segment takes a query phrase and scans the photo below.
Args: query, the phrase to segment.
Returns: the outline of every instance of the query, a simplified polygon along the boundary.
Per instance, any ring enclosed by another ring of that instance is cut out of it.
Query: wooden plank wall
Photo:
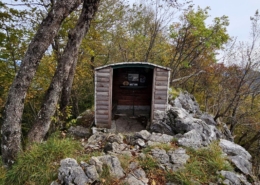
[[[107,67],[109,68],[106,68],[95,71],[95,122],[97,127],[108,128],[112,127],[111,126],[111,122],[112,96],[112,88],[113,70],[111,67]]]
[[[151,120],[154,120],[154,113],[156,110],[165,111],[167,107],[168,95],[169,77],[170,73],[168,70],[159,68],[155,68],[154,70],[153,89],[152,105]]]

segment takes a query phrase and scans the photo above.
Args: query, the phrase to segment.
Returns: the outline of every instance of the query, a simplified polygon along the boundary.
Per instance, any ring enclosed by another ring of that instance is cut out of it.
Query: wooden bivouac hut
[[[166,111],[168,100],[168,91],[170,75],[170,69],[165,67],[150,63],[144,62],[124,62],[120,63],[111,64],[95,68],[95,123],[97,127],[107,128],[111,128],[111,124],[113,119],[113,114],[118,110],[130,110],[134,116],[136,111],[141,110],[149,110],[149,118],[152,122],[154,118],[154,112],[157,110]]]

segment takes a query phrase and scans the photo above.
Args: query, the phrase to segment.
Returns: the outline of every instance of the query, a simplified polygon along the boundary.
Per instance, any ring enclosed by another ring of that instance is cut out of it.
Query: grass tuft
[[[157,168],[158,170],[158,163],[155,159],[148,155],[144,158],[139,158],[139,164],[143,170],[147,171],[145,172],[150,171],[151,171],[151,172],[156,170]]]
[[[19,155],[16,162],[11,169],[7,171],[6,175],[5,184],[11,184],[42,185],[50,184],[52,181],[57,179],[57,170],[59,166],[60,160],[67,157],[75,158],[78,156],[77,151],[81,150],[81,146],[79,142],[71,139],[72,138],[60,139],[56,136],[49,138],[45,143],[37,144],[32,145],[30,149]]]
[[[166,176],[167,180],[172,182],[176,182],[176,183],[185,185],[194,184],[207,184],[210,182],[217,182],[219,175],[216,173],[221,170],[233,171],[233,168],[222,155],[222,151],[217,142],[214,142],[206,148],[199,149],[197,150],[191,149],[187,149],[187,152],[189,156],[190,154],[190,159],[188,163],[185,165],[185,168],[176,172],[168,172]]]
[[[103,164],[102,168],[102,172],[100,176],[100,181],[102,185],[121,185],[124,183],[119,180],[121,179],[116,179],[111,175],[109,166],[107,164]]]
[[[2,160],[0,156],[0,185],[4,185],[5,184],[6,172],[7,172],[2,163]]]
[[[133,162],[133,159],[128,155],[124,154],[125,155],[119,155],[118,158],[124,171],[127,171],[128,169],[128,167],[132,160]]]
[[[103,152],[99,151],[94,151],[92,152],[80,155],[74,158],[79,162],[82,161],[88,162],[89,161],[91,157],[95,157],[103,155]]]

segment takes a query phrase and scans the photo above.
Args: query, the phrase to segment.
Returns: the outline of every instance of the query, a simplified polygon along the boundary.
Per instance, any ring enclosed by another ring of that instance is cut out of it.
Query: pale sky
[[[256,10],[259,9],[260,11],[260,0],[193,0],[195,7],[200,6],[202,9],[208,6],[212,9],[209,12],[209,14],[212,18],[217,17],[221,17],[219,16],[225,15],[229,17],[229,22],[230,24],[227,29],[230,36],[237,37],[237,41],[249,41],[251,28],[250,20],[250,16],[254,15]]]
[[[210,18],[219,17],[225,15],[229,17],[229,20],[230,24],[227,29],[228,30],[228,34],[232,37],[237,37],[237,41],[249,41],[250,37],[250,31],[251,27],[250,20],[250,16],[253,16],[256,10],[259,9],[260,11],[260,0],[193,0],[193,5],[194,3],[195,7],[199,6],[202,8],[206,8],[208,5],[211,9],[208,14],[212,17]],[[130,3],[144,1],[145,3],[145,0],[128,0]],[[15,0],[3,0],[3,2],[11,3],[15,3]],[[208,24],[210,24],[212,20],[208,19]],[[183,0],[179,0],[180,2]]]

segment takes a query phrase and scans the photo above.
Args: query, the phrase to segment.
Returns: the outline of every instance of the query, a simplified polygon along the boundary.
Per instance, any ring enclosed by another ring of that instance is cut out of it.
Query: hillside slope
[[[106,132],[106,130],[94,133],[84,144],[85,152],[96,154],[98,150],[98,156],[93,156],[87,161],[82,161],[79,163],[74,159],[68,158],[61,160],[57,181],[52,182],[52,185],[71,184],[79,185],[88,184],[128,184],[132,185],[159,184],[166,184],[170,185],[177,184],[238,184],[257,184],[252,175],[251,155],[242,147],[234,143],[231,135],[225,125],[218,125],[209,114],[201,112],[198,105],[193,97],[187,93],[181,93],[176,99],[172,101],[167,112],[157,112],[157,119],[150,126],[149,131],[145,130],[131,134],[123,135],[119,133]]]

